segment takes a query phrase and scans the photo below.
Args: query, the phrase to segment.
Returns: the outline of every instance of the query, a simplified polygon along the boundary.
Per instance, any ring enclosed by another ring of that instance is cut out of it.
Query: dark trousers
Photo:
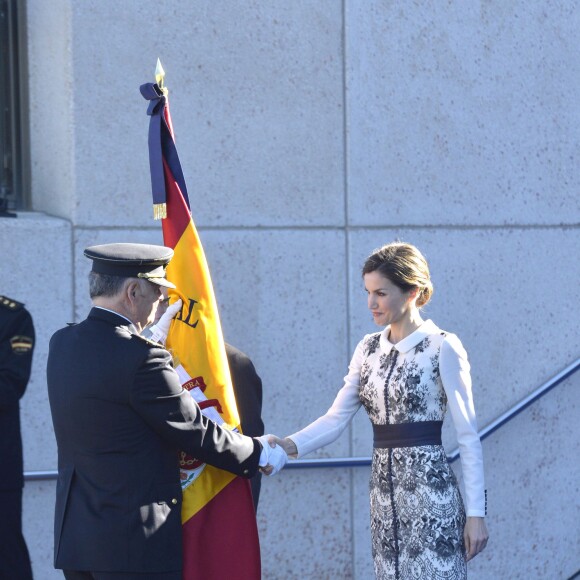
[[[1,512],[0,523],[0,580],[32,580],[32,572],[28,550],[22,532],[22,489],[16,490],[0,490],[0,508]]]
[[[62,570],[66,580],[181,580],[182,575],[181,572],[149,573],[117,572],[94,572],[74,571]]]

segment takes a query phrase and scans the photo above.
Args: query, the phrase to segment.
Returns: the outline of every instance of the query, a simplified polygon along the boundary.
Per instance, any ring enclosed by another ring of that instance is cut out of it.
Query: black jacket
[[[23,484],[23,468],[21,435],[20,431],[19,400],[24,393],[30,376],[35,335],[31,316],[21,303],[0,296],[0,462],[1,468],[0,491],[21,489]]]
[[[261,417],[262,405],[262,382],[251,360],[247,355],[226,342],[225,346],[237,407],[240,417],[242,431],[245,435],[256,437],[264,434],[264,425]],[[254,503],[257,510],[261,485],[261,474],[258,473],[251,478],[251,486]]]
[[[258,468],[260,444],[252,439],[224,430],[205,418],[189,394],[182,387],[166,350],[132,332],[132,327],[123,317],[99,308],[93,308],[85,322],[59,330],[50,341],[47,372],[49,398],[58,447],[59,469],[55,515],[55,567],[73,570],[151,572],[180,570],[182,565],[181,518],[181,490],[179,477],[178,450],[182,450],[208,463],[245,477],[251,477]]]

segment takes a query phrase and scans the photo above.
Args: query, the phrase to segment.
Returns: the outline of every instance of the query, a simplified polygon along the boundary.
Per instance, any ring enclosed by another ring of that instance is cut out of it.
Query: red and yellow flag
[[[149,135],[149,148],[155,217],[162,218],[164,245],[174,248],[174,256],[167,269],[167,276],[177,287],[183,306],[169,332],[167,347],[173,353],[182,384],[199,404],[204,414],[225,428],[240,430],[240,421],[236,406],[212,282],[203,249],[191,215],[185,182],[176,150],[167,97],[161,78],[157,77],[158,84],[141,85],[141,94],[150,102],[148,112],[151,117]],[[183,534],[183,580],[234,578],[259,579],[261,575],[259,539],[249,481],[180,453],[180,462],[183,496],[182,514]]]

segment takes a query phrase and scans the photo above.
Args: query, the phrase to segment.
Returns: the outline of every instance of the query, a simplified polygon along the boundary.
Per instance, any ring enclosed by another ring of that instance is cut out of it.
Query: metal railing
[[[580,358],[575,361],[499,417],[479,432],[479,436],[482,441],[489,436],[503,425],[511,420],[534,402],[547,393],[570,376],[580,368]],[[343,467],[366,466],[371,465],[372,457],[354,457],[349,458],[309,459],[295,460],[288,463],[285,468]],[[459,458],[459,449],[456,449],[447,456],[451,463]]]
[[[478,433],[482,441],[519,414],[529,406],[577,371],[580,367],[580,358],[579,358],[499,417],[492,422]],[[288,462],[285,469],[345,467],[370,466],[372,461],[371,457],[347,457],[345,458],[331,458],[299,459]],[[54,470],[48,471],[36,471],[24,472],[25,481],[55,480],[58,472]],[[457,460],[459,456],[459,449],[455,449],[448,456],[449,463]]]

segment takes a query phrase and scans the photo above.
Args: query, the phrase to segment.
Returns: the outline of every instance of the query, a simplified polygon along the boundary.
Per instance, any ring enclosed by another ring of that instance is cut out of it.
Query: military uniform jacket
[[[261,417],[262,403],[262,382],[250,358],[244,353],[226,342],[225,346],[237,408],[240,418],[242,431],[245,435],[256,437],[264,434],[264,424]],[[258,506],[261,484],[261,474],[257,473],[250,481],[254,506]]]
[[[24,393],[30,376],[35,335],[31,316],[21,303],[0,296],[0,463],[1,469],[0,490],[4,491],[21,489],[23,484],[23,468],[19,410],[19,400]]]
[[[253,437],[264,435],[264,424],[261,417],[262,403],[262,382],[252,362],[247,355],[238,349],[226,343],[225,347],[235,396],[243,433]]]
[[[203,461],[244,477],[251,477],[258,468],[260,445],[255,440],[224,430],[205,418],[187,391],[183,390],[172,366],[170,354],[163,348],[133,333],[131,326],[122,316],[100,308],[93,308],[85,321],[58,331],[50,341],[47,372],[49,398],[58,448],[58,476],[55,515],[55,568],[109,572],[156,572],[180,570],[182,561],[181,520],[181,492],[177,451],[182,450]]]

